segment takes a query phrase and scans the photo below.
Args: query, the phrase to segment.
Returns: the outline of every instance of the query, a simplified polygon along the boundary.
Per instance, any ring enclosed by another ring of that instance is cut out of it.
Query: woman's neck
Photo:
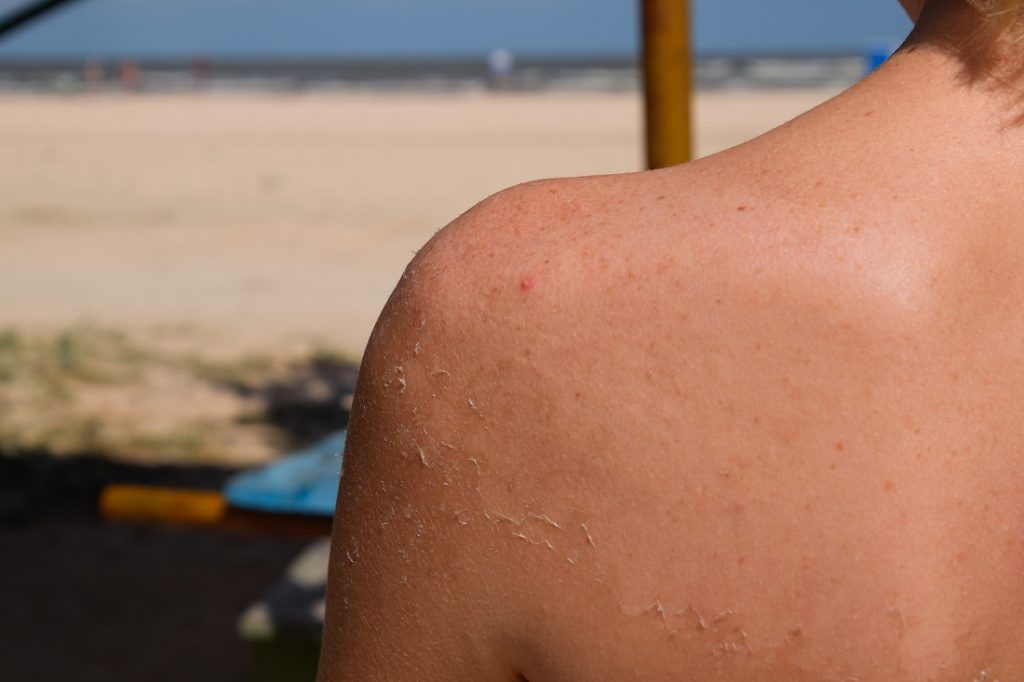
[[[969,87],[1009,93],[1024,93],[1024,27],[1014,25],[1016,19],[1005,15],[986,16],[966,0],[928,0],[914,29],[900,51],[903,55],[917,52],[938,53],[946,56],[955,68],[955,76],[960,83]]]
[[[981,14],[965,0],[929,0],[915,28],[904,44],[886,65],[852,92],[851,96],[873,100],[906,121],[919,126],[938,142],[969,141],[971,147],[980,148],[990,144],[1005,148],[1018,148],[1024,160],[1024,29],[1003,26]]]

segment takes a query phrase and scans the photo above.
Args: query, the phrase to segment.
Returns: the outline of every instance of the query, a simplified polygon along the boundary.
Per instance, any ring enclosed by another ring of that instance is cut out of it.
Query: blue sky
[[[213,56],[445,56],[476,55],[501,45],[522,54],[555,55],[628,55],[636,50],[638,0],[82,0],[0,43],[0,56],[118,57],[187,56],[201,53]],[[899,42],[910,26],[895,0],[692,0],[697,50],[703,53],[787,53],[858,52],[874,41]],[[0,0],[0,12],[6,12],[28,0]]]

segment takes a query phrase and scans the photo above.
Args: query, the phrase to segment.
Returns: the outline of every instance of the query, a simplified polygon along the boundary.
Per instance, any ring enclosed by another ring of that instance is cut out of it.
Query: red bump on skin
[[[528,275],[528,276],[523,277],[520,283],[520,287],[521,291],[525,293],[529,293],[534,287],[534,281],[533,277]]]

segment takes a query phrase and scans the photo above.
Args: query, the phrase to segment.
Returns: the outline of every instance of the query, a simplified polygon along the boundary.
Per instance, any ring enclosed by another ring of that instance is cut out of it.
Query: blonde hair
[[[1013,23],[1024,18],[1024,0],[967,0],[977,9],[990,18],[1001,23]]]

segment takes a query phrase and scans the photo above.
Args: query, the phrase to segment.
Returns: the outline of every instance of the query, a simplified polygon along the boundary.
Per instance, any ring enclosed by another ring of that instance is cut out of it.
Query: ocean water
[[[544,90],[601,92],[634,91],[640,88],[641,73],[635,60],[626,58],[554,59],[522,59],[508,76],[491,77],[485,56],[477,60],[370,61],[276,60],[115,61],[95,62],[8,60],[0,63],[0,91],[59,92],[138,90],[144,92],[185,92],[194,90],[295,92],[312,91],[416,91],[435,92],[495,89],[515,91],[540,91]],[[697,88],[710,90],[764,88],[806,88],[850,85],[862,76],[869,66],[867,57],[854,55],[827,55],[823,56],[720,56],[698,58],[694,67]]]

